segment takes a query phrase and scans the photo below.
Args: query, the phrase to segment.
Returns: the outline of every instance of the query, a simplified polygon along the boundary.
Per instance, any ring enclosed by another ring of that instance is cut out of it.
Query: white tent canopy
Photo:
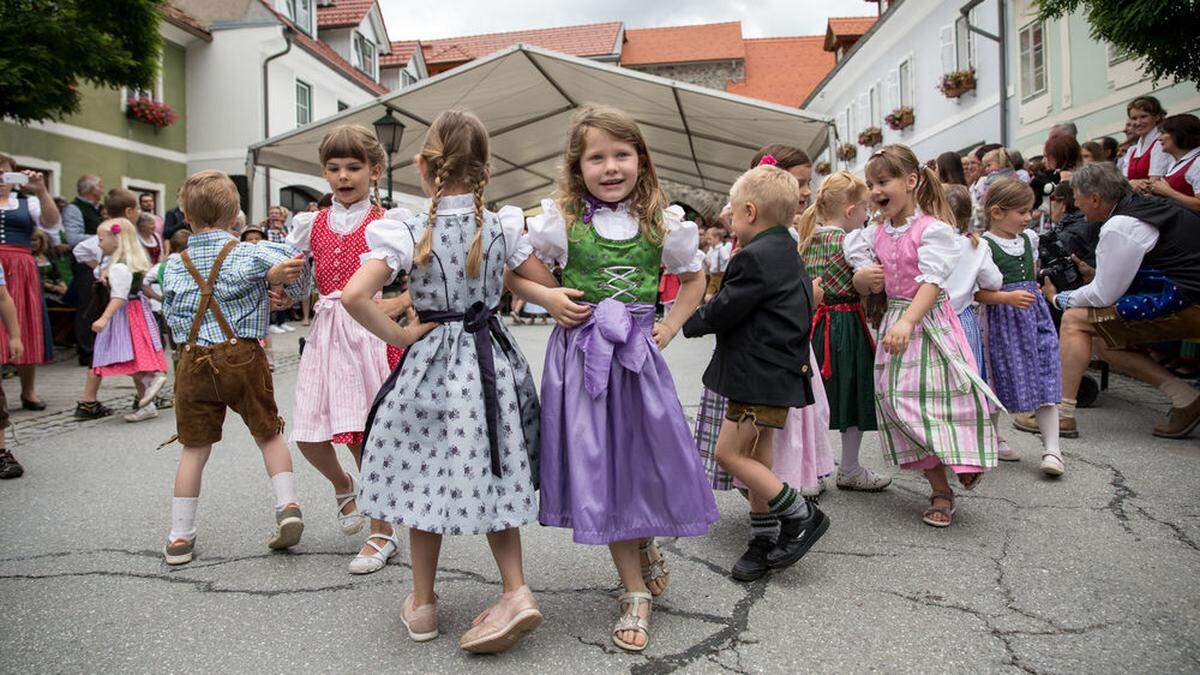
[[[491,135],[492,173],[487,199],[529,208],[552,191],[572,114],[586,103],[609,104],[630,113],[640,125],[660,177],[692,187],[723,194],[747,167],[758,147],[773,142],[796,146],[815,156],[827,145],[832,121],[822,115],[683,83],[535,47],[519,44],[317,122],[250,146],[248,163],[316,175],[321,173],[317,149],[323,137],[336,125],[351,123],[370,126],[389,109],[405,127],[402,142],[393,159],[395,188],[420,195],[421,191],[412,157],[419,151],[430,123],[443,109],[468,109],[480,117]]]

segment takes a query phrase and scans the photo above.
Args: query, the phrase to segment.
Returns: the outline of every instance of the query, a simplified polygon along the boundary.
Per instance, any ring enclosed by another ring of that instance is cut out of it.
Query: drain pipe
[[[282,32],[286,45],[283,50],[267,57],[262,63],[262,90],[263,94],[264,140],[270,137],[269,102],[269,68],[270,62],[289,53],[293,45],[293,32],[290,26],[284,24]],[[271,205],[270,167],[265,167],[264,174],[264,215],[268,212]],[[251,214],[247,214],[247,223],[253,222]],[[252,182],[252,174],[247,178]]]
[[[996,0],[998,9],[998,34],[993,34],[977,26],[971,24],[969,12],[986,0],[971,0],[967,4],[963,5],[959,11],[966,23],[968,30],[984,37],[998,44],[999,58],[999,95],[998,99],[1000,123],[1000,144],[1009,147],[1009,112],[1007,91],[1008,87],[1008,68],[1006,10],[1006,0]]]

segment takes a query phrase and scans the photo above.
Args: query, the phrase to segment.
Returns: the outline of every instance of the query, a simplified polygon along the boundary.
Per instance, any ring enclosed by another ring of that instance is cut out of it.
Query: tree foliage
[[[9,117],[21,123],[61,118],[80,109],[79,83],[86,82],[102,87],[148,89],[156,79],[160,58],[162,40],[158,29],[160,0],[0,0],[0,117]]]
[[[1043,20],[1056,19],[1081,10],[1089,22],[1092,39],[1105,41],[1137,58],[1144,60],[1147,75],[1156,80],[1170,78],[1176,81],[1200,81],[1200,34],[1197,30],[1200,14],[1200,3],[1196,0],[1035,0],[1038,6],[1039,18]]]

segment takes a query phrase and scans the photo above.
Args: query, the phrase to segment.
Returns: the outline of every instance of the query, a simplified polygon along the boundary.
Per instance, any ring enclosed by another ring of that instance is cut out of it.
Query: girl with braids
[[[359,504],[366,515],[409,528],[413,590],[402,603],[401,620],[412,640],[425,641],[438,637],[436,575],[442,535],[486,535],[503,583],[503,593],[460,639],[460,646],[470,652],[504,652],[541,623],[543,617],[524,578],[519,528],[536,518],[539,410],[531,371],[504,322],[494,313],[503,291],[505,268],[547,284],[554,280],[523,239],[524,216],[519,208],[507,206],[494,213],[483,208],[483,193],[489,177],[489,140],[484,125],[471,113],[450,110],[436,117],[415,160],[425,192],[432,198],[428,212],[402,220],[380,220],[367,225],[366,238],[370,251],[342,294],[342,305],[362,326],[390,345],[408,349],[379,392],[367,420]],[[393,321],[372,298],[402,270],[409,273],[409,291],[417,317],[404,327]]]
[[[356,125],[342,125],[329,132],[319,147],[319,158],[334,198],[330,206],[319,211],[296,214],[287,242],[312,258],[313,272],[319,298],[314,307],[315,317],[300,360],[290,440],[296,442],[307,461],[332,483],[338,508],[337,517],[342,531],[349,536],[361,531],[366,521],[356,504],[357,484],[353,476],[344,470],[333,444],[346,445],[357,464],[361,465],[361,442],[370,403],[389,373],[389,347],[353,320],[337,301],[359,264],[359,257],[369,251],[365,234],[368,224],[382,218],[404,219],[409,214],[399,209],[385,215],[379,204],[376,183],[386,163],[384,150],[371,131]],[[393,527],[384,520],[374,520],[362,549],[349,564],[350,574],[366,574],[382,569],[399,548]],[[400,300],[378,300],[398,315]]]
[[[559,323],[549,341],[541,391],[543,428],[540,523],[572,529],[576,543],[608,545],[625,593],[619,599],[621,615],[610,636],[616,645],[628,651],[643,651],[647,645],[652,596],[665,592],[670,576],[653,536],[702,536],[719,517],[669,371],[661,353],[700,303],[705,285],[696,224],[683,221],[680,206],[667,207],[642,132],[628,114],[609,107],[589,106],[577,113],[571,124],[555,200],[542,200],[543,213],[529,220],[530,240],[538,258],[563,266],[563,289],[514,280],[513,291],[548,309]],[[661,269],[680,277],[681,287],[671,311],[657,324],[654,309]]]
[[[944,288],[960,256],[959,239],[941,182],[930,168],[921,166],[909,148],[898,144],[885,146],[873,154],[864,168],[871,199],[884,221],[850,233],[844,243],[846,258],[855,269],[854,285],[860,293],[887,291],[888,305],[880,327],[881,341],[875,357],[876,409],[885,457],[902,468],[923,471],[932,489],[931,506],[923,513],[923,522],[933,527],[949,527],[954,511],[954,497],[945,472],[948,466],[966,490],[974,489],[985,472],[996,466],[997,444],[990,413],[1001,405],[979,375],[974,356]]]
[[[800,239],[800,250],[810,277],[821,280],[825,300],[814,311],[812,343],[830,409],[828,429],[840,431],[842,452],[836,483],[839,489],[875,492],[888,488],[892,480],[860,465],[858,458],[864,432],[877,430],[873,368],[875,347],[860,296],[852,284],[853,271],[842,250],[847,233],[861,229],[866,221],[868,188],[862,179],[846,171],[839,171],[826,177],[817,192],[814,203],[799,217],[796,230]]]

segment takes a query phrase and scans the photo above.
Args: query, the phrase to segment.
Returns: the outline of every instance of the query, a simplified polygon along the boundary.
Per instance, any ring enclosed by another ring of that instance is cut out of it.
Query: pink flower
[[[777,165],[777,161],[775,157],[771,154],[765,154],[760,160],[758,164],[760,166],[764,165],[775,166]]]

